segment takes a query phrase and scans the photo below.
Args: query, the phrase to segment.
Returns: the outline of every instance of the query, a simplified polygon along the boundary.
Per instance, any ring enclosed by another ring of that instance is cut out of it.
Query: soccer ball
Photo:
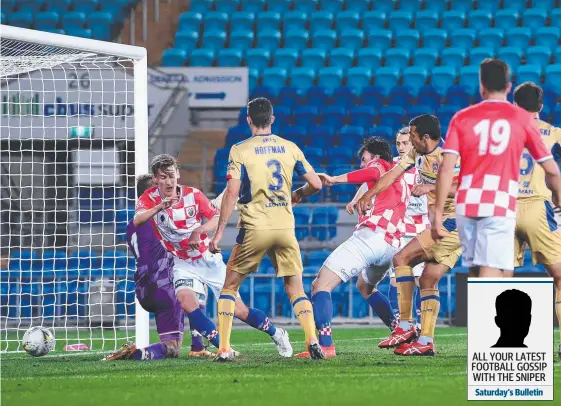
[[[55,337],[51,331],[43,327],[35,326],[37,327],[32,327],[26,331],[23,337],[22,344],[25,351],[32,356],[37,357],[44,356],[55,348]]]

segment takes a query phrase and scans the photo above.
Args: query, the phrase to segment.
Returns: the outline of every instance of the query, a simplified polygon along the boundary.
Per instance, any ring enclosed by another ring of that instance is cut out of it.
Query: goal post
[[[135,262],[122,254],[128,252],[124,239],[124,229],[136,199],[135,176],[148,171],[148,126],[147,59],[145,48],[0,25],[0,57],[1,111],[0,122],[1,234],[0,248],[2,258],[9,258],[8,269],[2,268],[0,300],[1,351],[21,351],[21,339],[26,329],[37,324],[54,329],[59,352],[65,344],[85,343],[92,350],[106,351],[114,349],[125,341],[134,340],[139,348],[149,345],[149,317],[135,299],[133,276]]]

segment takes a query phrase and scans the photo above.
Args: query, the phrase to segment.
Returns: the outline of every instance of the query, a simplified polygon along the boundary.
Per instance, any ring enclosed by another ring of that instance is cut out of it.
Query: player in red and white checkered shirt
[[[485,59],[480,66],[480,92],[484,101],[459,111],[452,119],[443,149],[444,158],[437,181],[437,197],[433,227],[433,238],[439,238],[445,199],[448,194],[453,176],[452,169],[459,154],[462,161],[459,184],[456,195],[457,223],[461,239],[463,264],[471,268],[472,274],[484,277],[502,277],[502,271],[512,271],[514,267],[514,239],[521,155],[525,147],[550,176],[551,187],[558,199],[561,192],[561,182],[558,169],[550,152],[542,141],[540,132],[531,114],[507,101],[507,95],[511,89],[509,66],[499,59]]]
[[[402,177],[393,183],[386,191],[373,199],[371,209],[359,217],[355,231],[351,237],[334,250],[324,263],[312,285],[312,300],[316,325],[319,331],[319,341],[327,358],[335,355],[335,349],[332,343],[331,330],[332,305],[331,292],[342,282],[346,282],[358,275],[357,286],[358,290],[388,327],[392,326],[393,314],[389,302],[385,296],[374,287],[383,278],[390,266],[393,257],[400,247],[401,238],[405,231],[404,217],[409,197],[409,190]],[[393,167],[391,147],[385,140],[375,137],[366,139],[359,152],[362,169],[337,176],[318,174],[326,187],[344,183],[361,184],[365,182],[371,188],[381,176]]]
[[[219,342],[218,332],[214,324],[199,308],[199,302],[206,299],[205,285],[213,291],[215,298],[219,298],[226,276],[226,266],[220,253],[211,253],[208,248],[210,240],[207,234],[217,229],[219,212],[199,189],[176,184],[179,176],[176,160],[168,154],[155,156],[150,167],[154,183],[158,185],[149,189],[139,198],[133,222],[136,227],[151,221],[158,239],[167,250],[174,255],[173,280],[176,296],[183,309],[188,315],[191,326],[218,348]],[[263,312],[253,308],[248,309],[238,296],[236,299],[235,316],[255,328],[265,332],[271,337],[282,357],[292,356],[293,351],[286,332],[272,324]],[[209,221],[202,225],[203,218]]]

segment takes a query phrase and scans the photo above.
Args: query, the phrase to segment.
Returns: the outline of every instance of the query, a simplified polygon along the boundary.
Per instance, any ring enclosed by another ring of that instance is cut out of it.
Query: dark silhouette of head
[[[524,341],[529,331],[531,320],[532,301],[529,295],[517,289],[511,289],[503,292],[497,296],[495,304],[496,310],[495,322],[501,333],[497,343],[491,348],[526,348]]]

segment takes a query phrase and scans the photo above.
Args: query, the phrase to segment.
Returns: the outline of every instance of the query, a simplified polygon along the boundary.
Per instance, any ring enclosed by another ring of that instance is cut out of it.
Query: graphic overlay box
[[[553,278],[468,278],[468,358],[467,362],[468,380],[468,400],[554,400],[554,362],[553,325],[551,321],[553,317]]]

